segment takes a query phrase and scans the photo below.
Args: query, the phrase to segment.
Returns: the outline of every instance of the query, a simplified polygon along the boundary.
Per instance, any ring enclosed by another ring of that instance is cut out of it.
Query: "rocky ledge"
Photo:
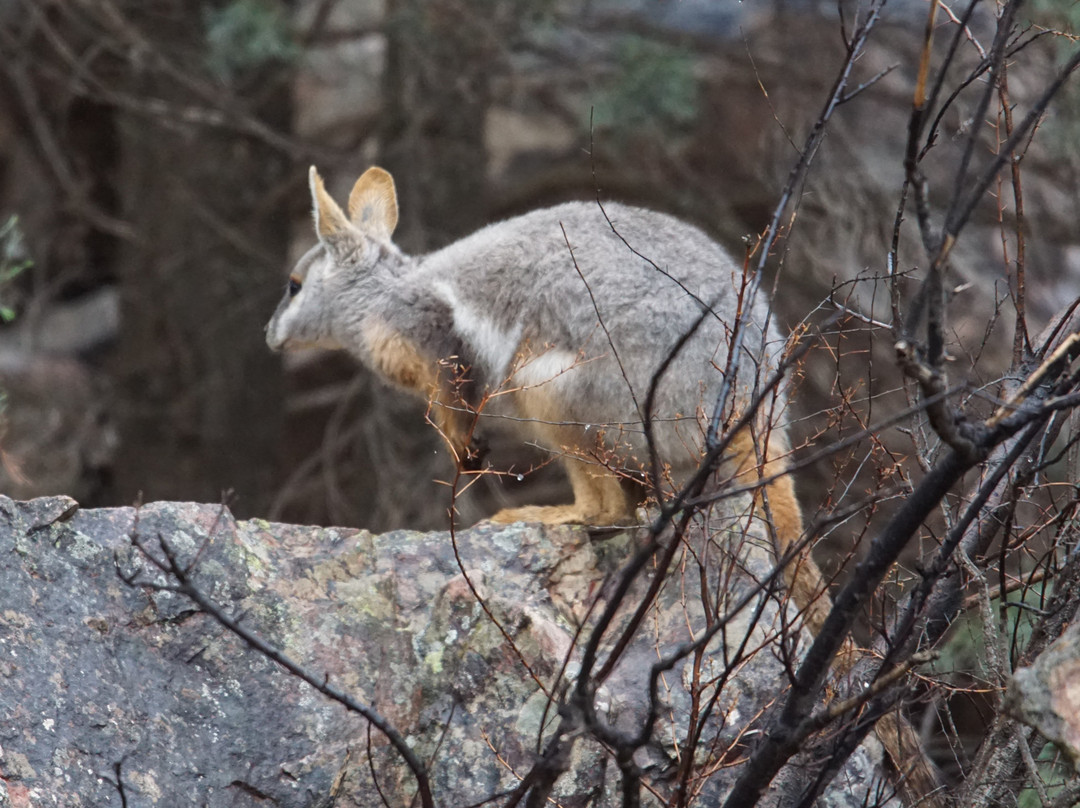
[[[0,807],[79,806],[337,806],[410,805],[417,781],[383,735],[246,644],[170,584],[136,543],[165,563],[167,549],[203,594],[230,616],[329,684],[379,711],[426,764],[437,806],[472,806],[516,788],[559,720],[556,701],[578,669],[581,643],[609,594],[609,581],[640,540],[631,532],[594,540],[583,529],[484,525],[450,534],[327,529],[235,520],[224,506],[158,502],[138,508],[82,510],[68,497],[18,502],[0,499]],[[677,774],[692,690],[706,695],[726,653],[729,664],[699,747],[693,805],[714,805],[731,782],[752,721],[784,685],[783,657],[800,643],[775,596],[762,595],[720,634],[699,666],[680,662],[660,678],[661,713],[651,740],[634,758],[645,775],[647,799],[670,792]],[[669,578],[651,612],[596,697],[603,715],[614,727],[636,728],[645,716],[649,667],[700,629],[698,547]],[[619,771],[608,751],[584,735],[577,739],[552,795],[562,807],[621,805]],[[822,801],[830,805],[878,804],[890,789],[866,748],[853,757]],[[711,582],[716,597],[737,598],[768,570],[768,560],[747,541]],[[766,802],[784,802],[785,780],[779,778]]]

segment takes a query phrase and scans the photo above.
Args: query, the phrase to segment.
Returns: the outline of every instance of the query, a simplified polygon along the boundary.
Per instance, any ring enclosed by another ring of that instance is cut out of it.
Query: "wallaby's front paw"
[[[487,440],[481,436],[478,436],[474,434],[469,443],[461,454],[461,466],[464,471],[477,471],[481,469],[483,460],[487,456],[489,449]]]

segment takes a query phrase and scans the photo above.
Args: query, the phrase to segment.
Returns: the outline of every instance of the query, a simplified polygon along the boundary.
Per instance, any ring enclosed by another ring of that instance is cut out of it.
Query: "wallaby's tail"
[[[791,476],[787,472],[789,447],[784,433],[766,428],[768,438],[759,442],[747,427],[737,434],[732,442],[736,466],[735,483],[740,486],[751,486],[760,481],[753,498],[755,513],[767,521],[777,561],[785,564],[783,576],[787,592],[801,614],[804,626],[815,636],[819,634],[832,607],[826,580],[810,554],[809,547],[799,547],[804,540],[804,525]],[[882,716],[877,722],[875,733],[900,778],[900,789],[906,803],[933,807],[943,805],[942,789],[935,765],[927,757],[912,726],[900,712],[895,711]],[[849,636],[833,663],[833,672],[842,677],[860,659],[860,651]]]
[[[789,449],[786,438],[780,431],[766,427],[767,437],[759,441],[748,426],[736,434],[732,442],[732,451],[735,457],[735,484],[739,486],[754,486],[754,510],[767,524],[777,560],[787,562],[784,567],[784,579],[787,590],[803,617],[806,627],[816,636],[822,627],[831,607],[824,578],[806,547],[800,549],[804,531],[803,519],[791,476],[787,473]]]

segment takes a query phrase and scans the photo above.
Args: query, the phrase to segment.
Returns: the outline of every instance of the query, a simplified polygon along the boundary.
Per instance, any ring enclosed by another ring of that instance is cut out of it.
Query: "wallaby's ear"
[[[347,263],[363,252],[365,241],[363,234],[350,222],[340,207],[327,192],[322,179],[313,165],[309,173],[309,182],[313,200],[313,206],[316,232],[320,241],[338,263]]]
[[[324,183],[315,166],[311,166],[309,173],[309,183],[312,196],[315,225],[317,234],[321,240],[332,239],[337,236],[347,232],[351,229],[349,221],[340,207],[327,192]]]
[[[358,179],[351,192],[348,204],[349,215],[352,223],[364,233],[386,240],[390,240],[398,220],[398,208],[394,183],[391,175],[383,169],[376,167],[371,167]]]

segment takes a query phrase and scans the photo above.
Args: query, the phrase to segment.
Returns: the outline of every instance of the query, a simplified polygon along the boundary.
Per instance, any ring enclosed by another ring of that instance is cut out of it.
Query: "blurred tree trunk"
[[[498,40],[517,26],[513,18],[498,12],[497,3],[460,0],[389,0],[387,9],[388,53],[384,87],[385,109],[382,131],[382,159],[397,181],[402,217],[397,240],[411,252],[441,246],[485,224],[487,153],[485,147],[485,123],[492,96],[491,78],[499,73],[494,64],[499,57]],[[425,244],[420,232],[430,236]]]
[[[225,490],[234,489],[233,510],[241,514],[265,513],[273,480],[282,418],[280,362],[265,346],[262,329],[282,288],[275,278],[287,261],[287,229],[271,203],[286,180],[286,156],[256,138],[219,128],[138,114],[122,114],[119,127],[120,161],[118,184],[122,216],[133,225],[140,239],[124,247],[118,263],[122,292],[122,335],[113,370],[124,409],[119,415],[122,442],[116,464],[115,499],[174,499],[217,500]],[[142,31],[168,40],[166,57],[191,77],[205,76],[206,47],[205,19],[182,0],[170,0],[146,6],[131,5],[130,22]],[[208,106],[199,88],[162,70],[139,72],[136,66],[129,73],[133,97],[159,100],[182,109]],[[251,114],[279,129],[289,126],[290,110],[289,83],[280,80],[272,90],[249,81],[263,96]]]

